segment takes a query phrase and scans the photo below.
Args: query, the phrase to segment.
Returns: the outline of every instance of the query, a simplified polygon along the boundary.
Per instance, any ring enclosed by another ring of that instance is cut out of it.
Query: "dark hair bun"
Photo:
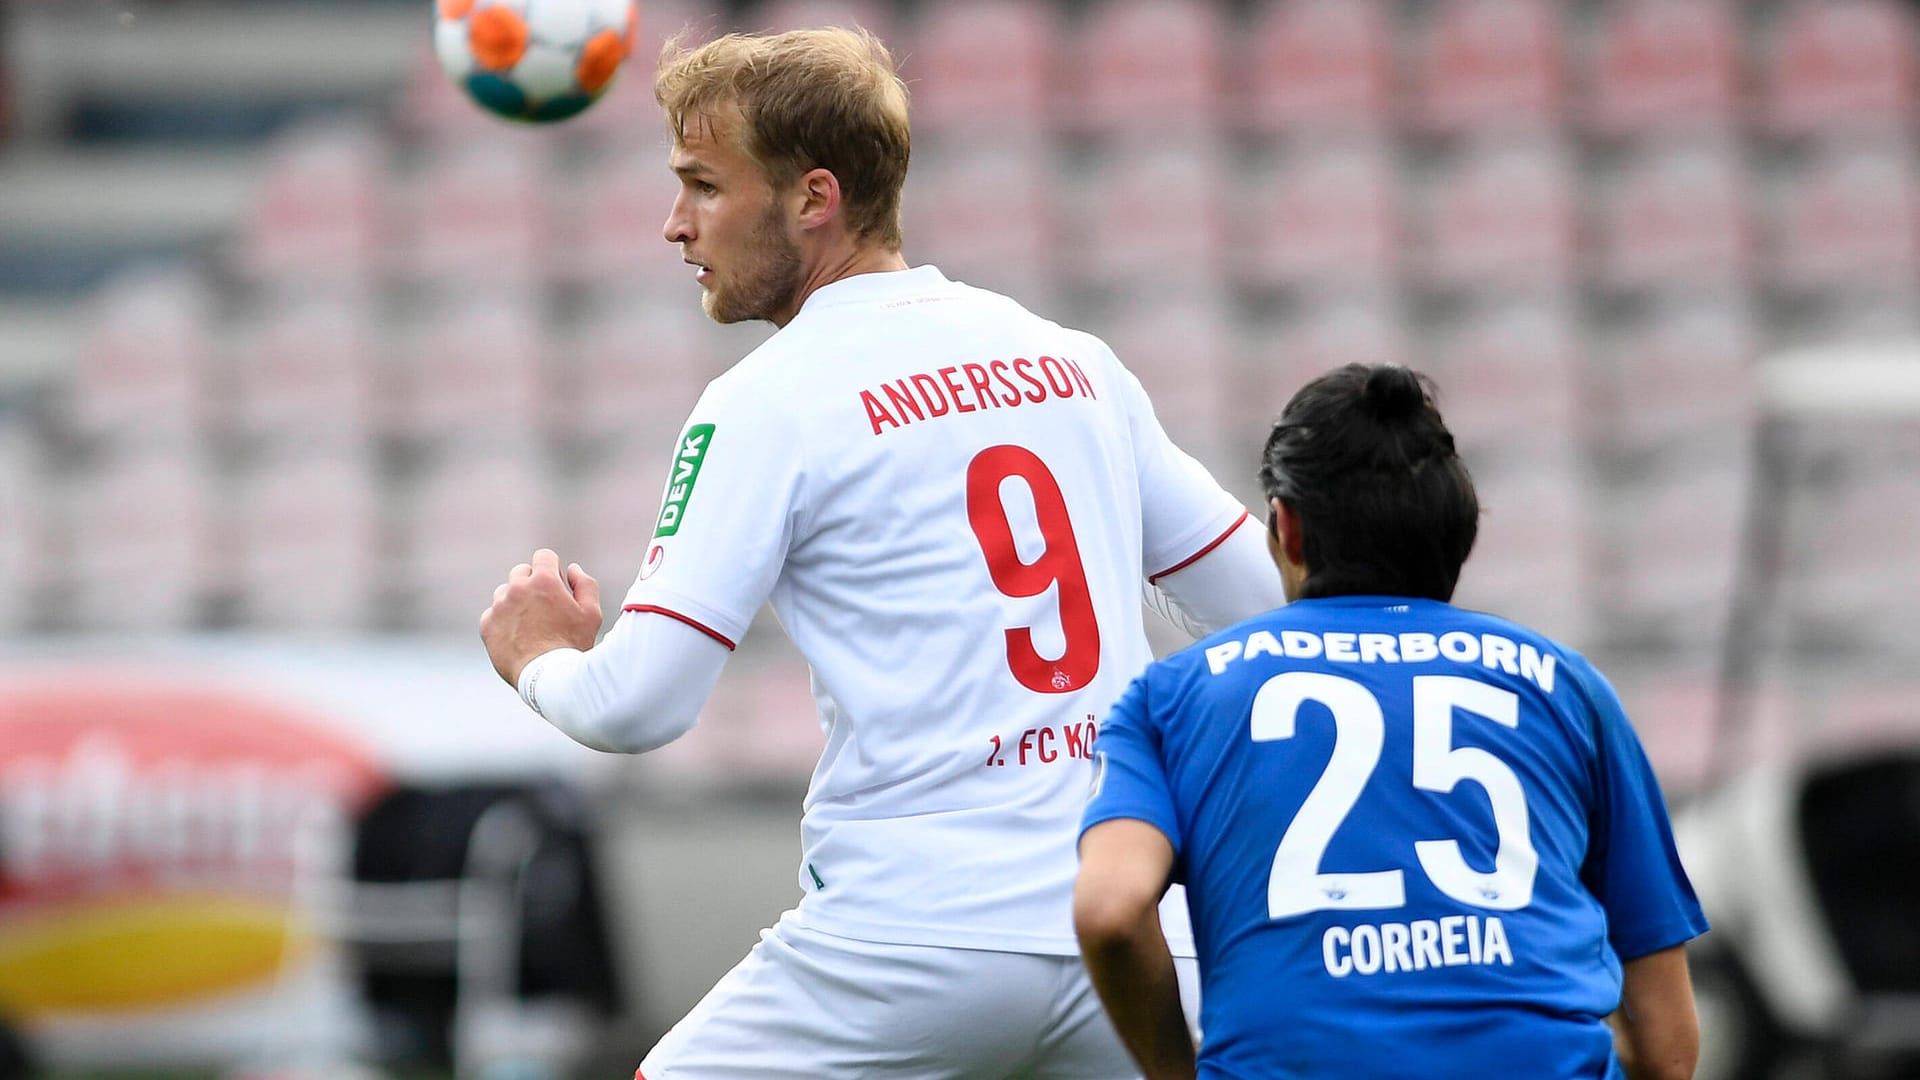
[[[1427,406],[1427,392],[1418,375],[1411,369],[1397,365],[1376,365],[1369,371],[1363,392],[1365,407],[1376,419],[1385,422],[1399,421],[1420,415]]]

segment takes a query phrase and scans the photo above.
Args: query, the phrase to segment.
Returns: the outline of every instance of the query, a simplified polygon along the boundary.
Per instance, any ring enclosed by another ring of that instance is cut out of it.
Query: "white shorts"
[[[785,921],[761,933],[761,941],[644,1057],[635,1080],[831,1080],[867,1078],[910,1080],[1131,1080],[1139,1074],[1107,1019],[1078,957],[866,942],[798,928]],[[1177,960],[1188,1018],[1197,1017],[1193,960]]]

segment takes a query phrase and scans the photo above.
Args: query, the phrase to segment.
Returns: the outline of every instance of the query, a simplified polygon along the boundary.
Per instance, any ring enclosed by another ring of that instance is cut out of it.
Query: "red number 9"
[[[1065,693],[1086,687],[1097,673],[1100,661],[1100,638],[1091,593],[1061,488],[1044,462],[1031,451],[1016,445],[997,445],[982,451],[970,462],[967,479],[967,512],[995,587],[1010,597],[1027,598],[1043,594],[1050,586],[1058,585],[1058,606],[1065,647],[1058,659],[1043,658],[1034,647],[1031,627],[1010,628],[1005,631],[1009,668],[1019,684],[1037,693]],[[1031,491],[1044,548],[1031,564],[1020,559],[1000,489],[1004,479],[1019,476]]]

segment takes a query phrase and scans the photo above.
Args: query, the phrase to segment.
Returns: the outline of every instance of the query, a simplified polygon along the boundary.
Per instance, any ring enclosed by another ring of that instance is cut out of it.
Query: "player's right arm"
[[[1099,822],[1083,832],[1079,848],[1081,864],[1074,891],[1074,926],[1086,969],[1116,1030],[1148,1080],[1188,1080],[1196,1075],[1195,1051],[1183,1012],[1174,962],[1159,920],[1159,900],[1167,889],[1175,854],[1167,837],[1152,825],[1136,819],[1116,818]]]
[[[1684,946],[1675,946],[1624,962],[1622,1004],[1616,1015],[1619,1054],[1631,1080],[1691,1080],[1700,1054],[1698,1024]]]
[[[600,643],[590,649],[560,648],[542,654],[523,667],[516,687],[527,704],[559,730],[591,749],[635,754],[662,746],[690,730],[717,682],[731,651],[706,633],[654,612],[627,612]]]

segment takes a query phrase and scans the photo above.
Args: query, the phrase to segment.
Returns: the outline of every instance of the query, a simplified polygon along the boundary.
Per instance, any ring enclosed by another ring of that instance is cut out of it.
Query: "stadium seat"
[[[1610,289],[1629,292],[1688,287],[1715,290],[1738,288],[1746,282],[1753,267],[1754,231],[1748,207],[1748,170],[1732,141],[1708,136],[1674,143],[1653,140],[1636,145],[1604,200],[1598,232],[1598,280]]]
[[[1661,296],[1596,343],[1606,362],[1595,366],[1598,414],[1595,432],[1606,448],[1632,454],[1670,451],[1681,446],[1729,451],[1744,447],[1753,417],[1755,385],[1751,366],[1761,347],[1760,328],[1752,307],[1739,292],[1713,296]]]
[[[1330,129],[1378,129],[1391,122],[1395,84],[1393,23],[1382,0],[1264,0],[1254,9],[1252,26],[1237,50],[1237,69],[1247,73],[1239,119],[1245,128],[1263,133]]]
[[[424,631],[472,633],[479,615],[512,566],[555,541],[553,475],[537,448],[510,444],[503,439],[496,445],[430,456],[405,488],[398,522],[400,571],[393,595],[397,619],[405,628]]]
[[[1742,32],[1732,0],[1632,0],[1603,6],[1587,78],[1589,106],[1582,117],[1596,132],[1616,136],[1663,130],[1726,129],[1738,123],[1742,109]]]
[[[1255,328],[1243,390],[1235,395],[1237,422],[1260,438],[1297,390],[1308,380],[1346,363],[1411,363],[1407,318],[1391,293],[1360,292],[1305,295],[1271,326]]]
[[[467,446],[501,441],[533,443],[547,430],[556,393],[546,328],[535,298],[513,288],[451,293],[425,305],[397,363],[399,389],[393,433],[422,446]]]
[[[1239,384],[1240,346],[1231,312],[1216,291],[1145,293],[1134,296],[1110,317],[1099,320],[1100,334],[1147,390],[1160,420],[1176,442],[1202,457],[1221,441],[1230,422],[1229,399]]]
[[[546,273],[550,224],[548,201],[550,143],[539,140],[538,132],[503,129],[486,137],[438,141],[425,146],[414,169],[398,187],[396,219],[409,227],[395,230],[397,269],[402,276],[436,284],[461,283],[477,286],[511,283],[528,285]]]
[[[1433,345],[1421,365],[1438,381],[1440,408],[1469,461],[1572,458],[1581,452],[1586,411],[1582,407],[1583,340],[1574,310],[1564,299],[1501,297],[1472,302],[1438,327]]]
[[[1455,602],[1464,607],[1486,611],[1519,621],[1580,649],[1595,630],[1585,545],[1589,524],[1584,500],[1585,480],[1571,455],[1550,455],[1519,463],[1486,462],[1476,467],[1469,456],[1483,513],[1473,551],[1462,571]]]
[[[1021,134],[1043,132],[1051,122],[1051,84],[1061,41],[1056,5],[1025,0],[972,0],[968,3],[923,5],[911,46],[901,51],[901,71],[911,87],[914,130],[941,138],[960,133]]]
[[[244,273],[264,282],[315,281],[337,284],[366,284],[377,272],[380,253],[386,245],[384,204],[388,174],[389,143],[371,126],[354,121],[298,125],[276,138],[268,148],[259,190],[238,243],[237,260]]]
[[[1479,140],[1459,148],[1443,160],[1427,194],[1419,274],[1425,284],[1444,291],[1469,292],[1506,289],[1532,292],[1565,290],[1573,284],[1578,236],[1577,192],[1566,148],[1554,137]]]
[[[1230,175],[1226,147],[1216,140],[1202,137],[1191,139],[1132,139],[1114,144],[1086,178],[1081,198],[1077,202],[1076,240],[1064,269],[1068,279],[1103,287],[1137,287],[1149,283],[1196,287],[1221,280],[1229,269],[1226,263]]]
[[[1864,126],[1892,131],[1913,121],[1916,86],[1916,24],[1911,7],[1896,0],[1795,0],[1779,15],[1764,57],[1764,117],[1771,131],[1785,135],[1808,135]]]
[[[215,368],[217,345],[213,285],[194,269],[135,270],[108,281],[87,302],[89,310],[67,384],[73,433],[87,440],[159,440],[182,443],[206,431],[210,417],[212,374]]]
[[[385,415],[396,391],[373,299],[355,287],[339,291],[276,292],[268,296],[240,335],[229,373],[223,426],[246,445],[277,444],[340,446],[363,444],[391,428],[393,419]]]
[[[608,146],[607,151],[582,164],[567,196],[551,201],[556,216],[552,266],[554,279],[574,285],[601,285],[614,278],[645,288],[676,284],[693,290],[692,269],[662,235],[681,183],[668,167],[669,137],[664,127],[657,127],[653,138]]]
[[[1920,185],[1916,181],[1913,146],[1905,137],[1859,141],[1843,140],[1818,147],[1787,178],[1785,200],[1777,215],[1771,255],[1773,284],[1806,293],[1914,280],[1920,272]]]
[[[1030,291],[1069,265],[1055,198],[1061,184],[1053,160],[1056,148],[1044,138],[1015,136],[1004,138],[954,136],[940,141],[916,161],[905,190],[903,214],[907,248],[917,258],[937,263],[950,276],[1026,299]]]
[[[1435,0],[1429,4],[1413,67],[1415,76],[1409,119],[1417,129],[1440,133],[1454,133],[1491,128],[1532,127],[1555,124],[1561,115],[1564,77],[1563,28],[1559,0]]]
[[[1748,483],[1743,459],[1718,451],[1665,455],[1619,477],[1606,493],[1597,535],[1601,605],[1612,636],[1683,656],[1712,656],[1717,649],[1730,611]]]
[[[219,509],[213,466],[199,449],[180,444],[125,445],[97,458],[79,473],[63,476],[64,497],[70,515],[55,618],[86,630],[160,632],[191,630],[199,625],[215,593],[223,589],[230,556],[216,527]]]
[[[1067,34],[1075,57],[1066,80],[1055,88],[1062,94],[1063,122],[1071,129],[1099,134],[1138,133],[1187,133],[1218,128],[1224,119],[1225,54],[1228,31],[1224,7],[1206,0],[1100,0],[1083,11],[1081,22]]]
[[[1303,142],[1272,165],[1242,174],[1243,195],[1234,204],[1233,252],[1239,280],[1262,286],[1286,288],[1382,289],[1391,286],[1399,273],[1404,229],[1400,189],[1401,173],[1389,142],[1363,137],[1320,143]]]
[[[707,382],[734,360],[721,349],[723,343],[690,295],[679,303],[660,299],[595,304],[576,324],[577,335],[568,348],[570,376],[559,390],[554,415],[555,427],[572,439],[588,442],[639,440],[640,445],[667,448]]]
[[[385,610],[383,587],[390,569],[384,561],[381,483],[373,459],[363,451],[320,452],[295,450],[249,459],[236,487],[235,558],[224,578],[235,594],[238,623],[254,630],[379,630]]]

